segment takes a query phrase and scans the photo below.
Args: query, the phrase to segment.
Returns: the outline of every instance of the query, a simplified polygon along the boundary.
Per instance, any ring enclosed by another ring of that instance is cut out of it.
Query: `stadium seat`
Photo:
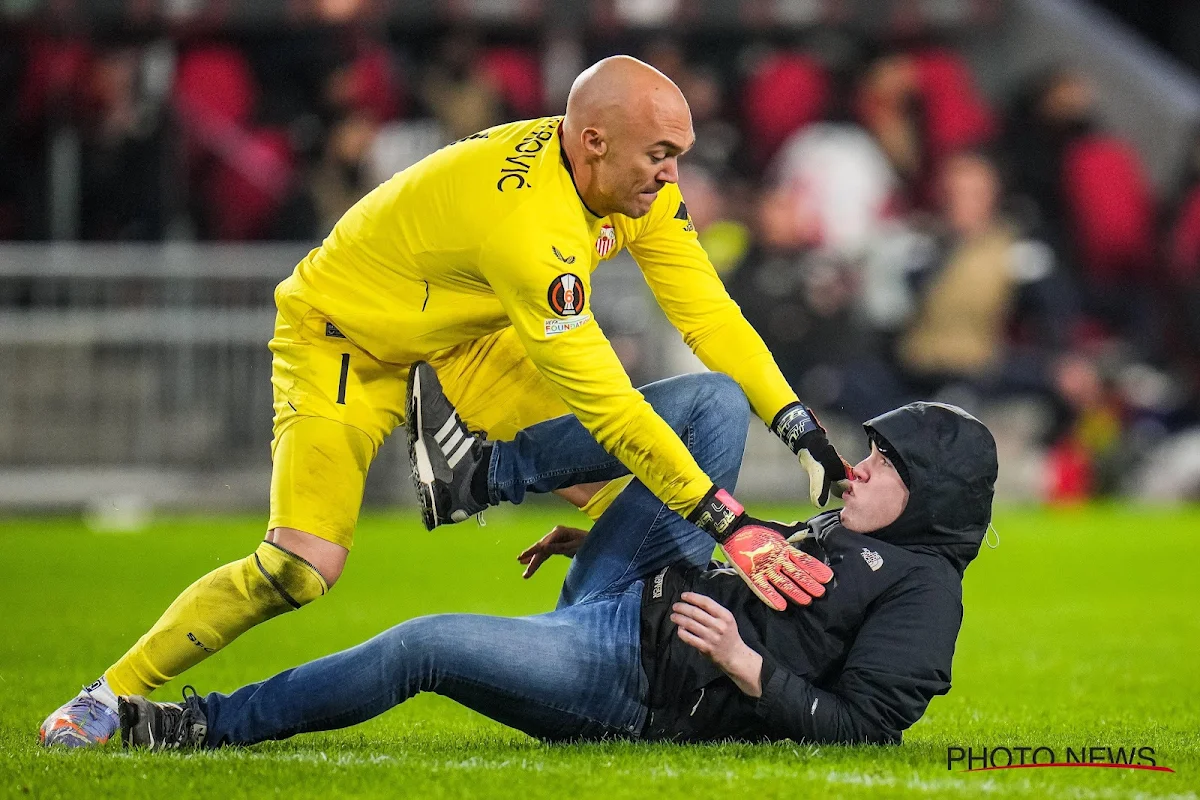
[[[759,166],[765,165],[789,136],[802,126],[823,118],[830,98],[830,80],[823,66],[813,58],[793,53],[783,53],[768,58],[753,73],[746,82],[743,94],[744,125],[752,154]]]
[[[513,47],[494,47],[486,50],[480,56],[479,65],[483,73],[506,103],[518,117],[531,118],[543,113],[543,99],[541,70],[536,56],[524,49]]]
[[[234,47],[222,45],[211,45],[182,53],[178,64],[174,89],[174,103],[186,120],[201,119],[214,123],[221,122],[242,126],[250,120],[257,98],[257,86],[246,57]]]
[[[37,39],[28,46],[24,75],[18,88],[17,115],[22,122],[30,124],[41,118],[48,110],[48,104],[63,98],[76,98],[81,94],[85,76],[93,55],[91,49],[85,40],[77,38],[60,39],[47,37]]]
[[[1083,278],[1096,285],[1111,286],[1125,281],[1148,282],[1155,255],[1154,232],[1154,201],[1149,183],[1140,160],[1129,144],[1115,137],[1101,134],[1083,136],[1068,146],[1063,157],[1062,189],[1075,250],[1079,257]]]
[[[1173,283],[1181,286],[1192,285],[1200,280],[1200,186],[1193,188],[1185,198],[1174,226],[1170,233],[1168,259],[1168,276]]]
[[[239,158],[216,161],[208,180],[204,184],[209,234],[219,240],[250,240],[264,238],[280,205],[290,189],[294,168],[294,158],[286,131],[270,128],[250,130],[239,143]]]
[[[347,71],[346,100],[355,111],[377,122],[387,122],[403,115],[405,108],[406,90],[402,76],[392,55],[386,46],[373,44],[363,49],[350,64]]]
[[[925,110],[928,154],[936,164],[945,156],[955,151],[979,145],[991,139],[996,134],[996,123],[993,113],[976,87],[973,76],[964,59],[956,53],[941,48],[927,50],[914,54],[918,83]]]

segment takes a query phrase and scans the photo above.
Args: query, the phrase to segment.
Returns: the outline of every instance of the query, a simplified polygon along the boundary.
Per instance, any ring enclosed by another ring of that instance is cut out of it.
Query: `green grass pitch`
[[[982,553],[965,577],[966,618],[954,664],[953,692],[936,700],[900,747],[819,747],[793,744],[688,746],[611,743],[547,746],[443,699],[426,694],[358,728],[216,753],[153,755],[123,753],[119,745],[84,753],[46,752],[36,746],[35,730],[45,715],[120,655],[188,582],[221,563],[246,555],[262,535],[260,518],[221,517],[163,520],[140,534],[91,534],[74,520],[22,519],[0,521],[0,796],[342,797],[359,796],[575,798],[772,797],[1195,797],[1200,781],[1200,509],[1160,510],[1099,506],[1064,511],[1008,510],[996,515],[1002,544]],[[231,689],[311,658],[350,646],[406,618],[435,612],[464,611],[517,615],[549,609],[566,564],[549,564],[532,581],[521,582],[515,554],[557,522],[581,518],[554,505],[492,512],[484,529],[469,523],[428,535],[412,513],[366,516],[344,576],[328,598],[256,629],[185,677],[202,691]],[[1154,747],[1156,760],[1175,773],[1103,769],[1049,769],[967,773],[946,767],[949,746],[1049,746],[1061,757],[1067,747]],[[183,680],[161,690],[160,698],[177,699]]]

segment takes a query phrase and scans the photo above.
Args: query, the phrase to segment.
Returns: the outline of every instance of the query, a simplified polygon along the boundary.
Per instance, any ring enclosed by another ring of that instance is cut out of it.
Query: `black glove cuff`
[[[739,526],[739,522],[744,516],[744,508],[727,492],[714,484],[695,508],[688,516],[687,520],[706,532],[720,544],[728,539]]]
[[[775,434],[797,454],[804,449],[800,442],[807,435],[813,432],[820,432],[823,436],[825,431],[811,412],[803,403],[797,401],[786,406],[777,413],[770,426],[771,431]]]

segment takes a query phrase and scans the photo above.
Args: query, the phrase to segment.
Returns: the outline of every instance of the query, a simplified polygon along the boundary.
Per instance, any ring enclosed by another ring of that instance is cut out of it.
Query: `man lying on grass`
[[[934,695],[947,693],[954,647],[961,621],[961,576],[978,551],[988,525],[997,466],[994,440],[982,423],[953,406],[915,402],[865,423],[872,451],[856,468],[841,510],[826,512],[795,528],[796,547],[813,558],[809,574],[828,583],[808,605],[767,606],[730,568],[711,562],[713,539],[674,513],[637,481],[627,487],[588,533],[560,526],[520,556],[529,576],[550,554],[574,555],[555,611],[522,619],[450,613],[409,620],[354,648],[307,663],[228,694],[187,692],[181,704],[121,698],[121,732],[124,745],[168,749],[242,745],[349,726],[372,718],[424,690],[442,694],[504,724],[546,740],[621,738],[653,740],[780,739],[828,743],[898,743],[903,731],[919,719]],[[494,502],[620,474],[624,468],[598,446],[574,416],[564,416],[527,428],[513,442],[490,444],[486,487]],[[679,377],[644,387],[645,397],[688,445],[701,467],[721,486],[733,486],[740,468],[750,407],[737,384],[720,374]],[[448,553],[468,553],[470,544],[447,537]]]

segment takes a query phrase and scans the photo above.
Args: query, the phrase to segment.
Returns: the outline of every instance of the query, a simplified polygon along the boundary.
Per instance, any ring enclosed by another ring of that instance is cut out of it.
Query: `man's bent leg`
[[[118,695],[147,694],[225,646],[254,625],[308,603],[328,591],[328,584],[319,571],[305,560],[269,542],[263,542],[251,556],[217,569],[192,584],[172,603],[147,634],[104,674],[110,688]]]
[[[542,493],[597,481],[608,481],[628,475],[628,469],[617,459],[605,451],[573,415],[564,415],[531,426],[517,433],[511,442],[495,442],[489,467],[488,488],[491,502],[522,503],[526,492]],[[714,437],[729,439],[716,444],[718,450],[725,445],[737,449],[739,462],[748,426],[748,403],[736,383],[721,373],[702,373],[679,376],[652,383],[639,389],[659,416],[680,436],[703,414],[707,432],[703,445],[708,452],[714,451]]]
[[[424,690],[442,694],[504,724],[546,739],[593,738],[605,735],[636,735],[645,717],[643,680],[639,654],[641,583],[635,583],[624,592],[592,603],[532,617],[509,618],[459,614],[440,615],[407,621],[354,648],[314,661],[226,695],[213,693],[204,698],[210,748],[285,738],[300,733],[346,727],[372,718]]]
[[[362,482],[374,448],[364,434],[344,424],[319,418],[301,418],[281,432],[275,448],[272,487],[272,531],[249,557],[219,568],[191,584],[171,605],[147,633],[104,674],[110,688],[118,695],[147,694],[219,650],[253,626],[304,605],[323,595],[339,576],[346,557],[361,500]],[[298,529],[302,524],[313,533]]]
[[[632,482],[601,515],[571,563],[560,594],[559,608],[610,592],[672,564],[683,563],[703,567],[710,561],[715,545],[710,536],[669,509],[639,481]],[[670,408],[664,418],[676,428],[698,464],[715,483],[732,491],[735,487],[744,450],[750,412],[748,402],[738,385],[722,374],[689,375],[657,383],[643,390],[653,405],[660,393],[672,393]]]
[[[483,430],[492,441],[507,441],[524,428],[570,412],[553,387],[532,362],[512,326],[502,330],[438,353],[429,359],[446,394],[461,417],[472,430]]]
[[[471,429],[484,431],[492,441],[508,441],[523,429],[540,422],[570,413],[555,389],[534,365],[512,327],[506,328],[438,354],[430,362],[456,410]],[[584,508],[602,486],[603,482],[587,488],[575,486],[553,491],[576,507]]]
[[[321,596],[340,574],[357,520],[367,468],[379,446],[399,420],[403,378],[392,366],[382,364],[337,336],[330,338],[331,325],[310,310],[295,309],[292,315],[278,314],[271,344],[275,416],[271,502],[272,512],[267,540],[247,558],[209,573],[183,592],[142,639],[93,684],[48,717],[39,731],[44,744],[83,746],[104,742],[115,727],[116,694],[145,694],[213,653],[254,625]],[[296,327],[288,319],[303,320]]]

